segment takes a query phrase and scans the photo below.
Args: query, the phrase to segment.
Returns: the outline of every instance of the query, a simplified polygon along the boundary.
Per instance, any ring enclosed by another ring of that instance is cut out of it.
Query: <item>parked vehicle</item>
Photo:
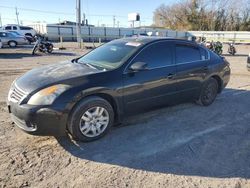
[[[230,43],[229,45],[228,52],[229,54],[234,55],[235,55],[236,51],[236,49],[233,43]]]
[[[247,59],[247,66],[249,72],[250,70],[250,52]]]
[[[3,45],[7,45],[11,47],[16,47],[18,45],[28,44],[28,42],[26,38],[25,37],[16,35],[10,32],[0,32],[0,38],[2,42]]]
[[[2,48],[2,42],[0,38],[0,48]]]
[[[33,55],[38,51],[45,53],[52,53],[53,49],[53,44],[51,42],[44,40],[46,39],[42,36],[38,35],[34,38],[36,38],[36,41],[33,48],[32,53]]]
[[[32,36],[28,35],[24,36],[15,31],[9,31],[9,32],[14,34],[15,35],[23,37],[25,37],[29,43],[30,44],[33,42],[35,42],[35,38]]]
[[[177,104],[182,102],[191,101],[196,101],[202,105],[207,106],[213,103],[218,93],[222,91],[229,82],[230,74],[230,70],[229,63],[222,57],[191,41],[177,39],[149,37],[135,38],[132,37],[115,40],[105,44],[82,56],[71,61],[46,66],[32,70],[15,80],[10,89],[8,96],[8,108],[12,118],[16,125],[28,133],[39,135],[58,135],[68,130],[71,135],[76,139],[83,141],[91,141],[99,138],[103,136],[107,133],[111,126],[121,122],[123,118],[129,115],[134,115],[139,112],[161,106]]]
[[[10,25],[3,26],[2,29],[6,31],[15,31],[24,36],[28,36],[33,37],[36,35],[36,31],[31,27],[25,26],[21,26],[13,24],[8,24]]]
[[[221,42],[217,41],[214,45],[214,52],[218,54],[219,55],[221,55],[223,51],[223,49],[222,51],[223,46]]]
[[[223,51],[222,50],[223,46],[221,42],[217,41],[218,42],[212,42],[214,41],[210,42],[206,42],[206,47],[212,51],[213,51],[219,55],[221,55]]]

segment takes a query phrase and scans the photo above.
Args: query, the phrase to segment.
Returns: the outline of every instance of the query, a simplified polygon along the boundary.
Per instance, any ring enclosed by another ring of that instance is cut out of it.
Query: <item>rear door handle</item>
[[[173,79],[174,75],[175,74],[170,73],[169,75],[168,73],[167,79]]]

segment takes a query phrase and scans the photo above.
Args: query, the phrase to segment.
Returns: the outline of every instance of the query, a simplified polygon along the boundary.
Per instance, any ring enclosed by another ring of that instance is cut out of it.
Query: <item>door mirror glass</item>
[[[149,69],[147,67],[147,63],[143,62],[137,62],[133,64],[132,64],[129,69],[132,71],[141,71]]]

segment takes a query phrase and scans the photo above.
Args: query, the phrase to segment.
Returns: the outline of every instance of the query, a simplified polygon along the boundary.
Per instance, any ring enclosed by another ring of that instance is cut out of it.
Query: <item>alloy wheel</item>
[[[84,136],[89,137],[96,137],[103,133],[107,127],[109,123],[109,116],[108,112],[105,108],[97,106],[89,109],[82,115],[79,126],[81,132]]]

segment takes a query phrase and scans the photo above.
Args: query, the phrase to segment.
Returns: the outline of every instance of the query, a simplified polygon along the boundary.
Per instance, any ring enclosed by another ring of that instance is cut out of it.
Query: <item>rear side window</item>
[[[186,45],[176,45],[176,63],[178,64],[191,62],[203,60],[201,58],[200,49],[197,47],[190,46]]]
[[[137,62],[144,62],[148,64],[148,68],[156,68],[163,67],[169,65],[170,65],[173,63],[172,56],[172,50],[171,46],[169,42],[157,42],[146,47],[139,53],[133,61],[134,63]]]
[[[6,25],[5,30],[11,30],[11,26],[7,26]]]
[[[13,30],[17,30],[17,27],[15,26],[13,26]]]

